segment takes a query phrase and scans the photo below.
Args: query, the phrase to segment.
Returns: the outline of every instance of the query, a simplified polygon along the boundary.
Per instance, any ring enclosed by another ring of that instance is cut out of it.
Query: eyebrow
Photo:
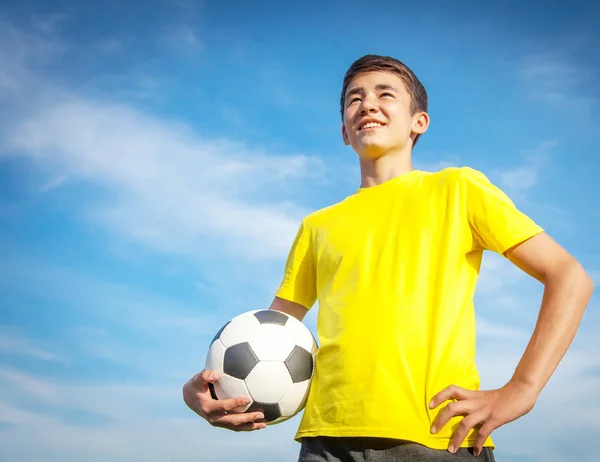
[[[348,91],[346,95],[346,99],[353,95],[357,94],[362,95],[364,94],[364,88],[362,87],[357,87]],[[375,88],[377,90],[392,90],[396,92],[397,92],[396,88],[391,85],[387,84],[377,84]]]

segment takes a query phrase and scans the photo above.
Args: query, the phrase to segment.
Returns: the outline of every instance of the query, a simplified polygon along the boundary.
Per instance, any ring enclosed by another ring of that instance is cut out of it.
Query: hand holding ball
[[[232,319],[217,333],[210,346],[205,363],[206,369],[218,372],[222,375],[215,384],[209,384],[214,399],[222,399],[248,397],[252,402],[237,411],[242,412],[263,412],[266,423],[271,425],[285,421],[300,412],[305,406],[314,370],[314,360],[317,349],[316,341],[307,327],[297,319],[282,312],[273,310],[258,310],[244,313]]]

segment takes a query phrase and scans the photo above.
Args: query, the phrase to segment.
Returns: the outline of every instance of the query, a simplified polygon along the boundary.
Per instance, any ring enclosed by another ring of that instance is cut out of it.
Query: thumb
[[[219,379],[221,375],[219,372],[215,371],[207,370],[203,370],[201,374],[200,375],[201,381],[200,379],[201,384],[199,385],[204,386],[205,386],[209,383],[215,383]]]

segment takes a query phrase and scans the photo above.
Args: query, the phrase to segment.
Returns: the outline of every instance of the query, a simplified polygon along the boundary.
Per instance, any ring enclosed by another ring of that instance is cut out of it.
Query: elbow
[[[570,287],[576,297],[585,301],[585,305],[590,300],[594,290],[594,282],[592,278],[580,263],[574,259],[568,264],[566,264],[562,271],[547,276],[547,284],[565,284]]]
[[[594,281],[587,271],[584,268],[581,264],[577,262],[576,267],[576,272],[575,277],[581,290],[582,296],[589,300],[593,294],[594,288]]]
[[[593,280],[589,274],[583,270],[584,283],[584,287],[586,292],[587,298],[590,299],[594,291],[594,285],[595,285]]]

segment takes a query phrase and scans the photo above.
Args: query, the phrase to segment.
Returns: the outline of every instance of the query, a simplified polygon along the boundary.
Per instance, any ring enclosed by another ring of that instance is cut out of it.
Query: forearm
[[[579,264],[574,264],[559,274],[548,278],[545,282],[545,287],[539,315],[535,328],[529,343],[516,369],[511,381],[531,387],[539,394],[557,367],[572,342],[592,293],[593,285],[590,278]]]

